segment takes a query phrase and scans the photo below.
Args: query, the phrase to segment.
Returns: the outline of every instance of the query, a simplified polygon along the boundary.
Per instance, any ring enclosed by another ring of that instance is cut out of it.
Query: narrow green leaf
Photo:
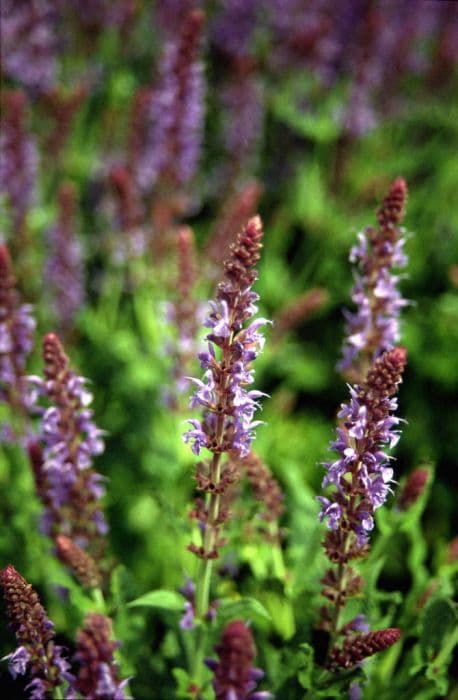
[[[183,610],[184,602],[183,598],[178,592],[159,589],[159,590],[151,591],[128,603],[128,607],[132,607],[139,606],[160,608],[168,610],[181,611]]]
[[[236,619],[240,619],[244,620],[251,619],[271,622],[271,616],[264,606],[257,600],[253,598],[246,597],[235,600],[227,599],[222,600],[218,609],[218,618],[224,622]]]
[[[313,684],[312,676],[314,668],[314,649],[308,644],[304,643],[300,645],[301,665],[298,671],[298,681],[302,688],[308,690],[312,688]]]

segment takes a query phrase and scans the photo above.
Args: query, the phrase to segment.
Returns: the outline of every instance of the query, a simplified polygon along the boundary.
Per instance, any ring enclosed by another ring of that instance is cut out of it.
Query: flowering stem
[[[193,677],[200,683],[200,674],[203,669],[203,660],[205,651],[207,634],[205,618],[209,608],[210,591],[213,563],[211,558],[202,558],[199,563],[196,585],[196,618],[202,624],[198,625],[193,670]],[[208,497],[208,508],[209,516],[205,532],[203,545],[205,552],[209,553],[215,548],[216,540],[216,531],[214,527],[218,519],[220,507],[220,493],[211,493]],[[214,484],[219,483],[221,476],[221,453],[214,453],[210,467],[210,478]],[[224,414],[219,414],[217,422],[216,435],[218,443],[222,441],[224,426]]]
[[[342,599],[345,591],[347,575],[348,562],[340,561],[338,565],[337,576],[338,586],[334,606],[332,613],[331,622],[330,636],[327,654],[327,659],[338,637],[339,630],[340,616],[342,609]],[[347,533],[342,550],[344,555],[348,551],[350,538],[349,537],[349,533]]]
[[[220,533],[221,527],[230,514],[222,499],[226,490],[238,477],[236,466],[231,460],[237,456],[243,458],[248,454],[257,422],[252,420],[258,405],[255,399],[263,394],[257,391],[248,391],[244,388],[253,382],[253,370],[249,367],[263,346],[263,338],[258,329],[268,321],[259,319],[246,326],[245,322],[256,313],[258,296],[251,288],[257,277],[255,266],[259,259],[263,233],[260,217],[255,217],[246,224],[231,247],[230,257],[224,263],[225,279],[218,285],[217,302],[210,302],[211,311],[204,325],[213,331],[207,335],[208,351],[199,354],[201,366],[205,370],[204,381],[193,379],[199,388],[191,399],[191,408],[202,404],[205,408],[203,421],[189,420],[194,429],[187,431],[183,437],[184,441],[193,443],[192,450],[198,456],[203,446],[213,454],[210,460],[197,466],[196,477],[198,490],[206,493],[205,499],[197,498],[191,516],[198,521],[201,534],[201,544],[190,543],[188,549],[200,558],[196,580],[193,613],[197,621],[196,641],[192,669],[192,675],[198,690],[206,639],[206,622],[209,618],[212,564],[224,542]],[[222,455],[226,453],[230,459],[223,462]]]

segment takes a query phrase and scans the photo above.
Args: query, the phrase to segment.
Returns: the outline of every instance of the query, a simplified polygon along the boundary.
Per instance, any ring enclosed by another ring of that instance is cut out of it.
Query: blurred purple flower
[[[0,195],[5,197],[7,205],[11,211],[13,230],[15,234],[20,234],[24,228],[26,217],[34,198],[38,159],[36,145],[26,128],[26,112],[27,102],[25,94],[20,91],[11,91],[5,93],[3,98],[0,137]]]
[[[56,24],[58,19],[57,3],[53,3],[48,0],[3,0],[0,4],[0,20],[2,37],[1,46],[1,64],[6,75],[31,90],[42,92],[52,87],[56,83],[57,64],[56,60],[57,44]]]
[[[69,536],[81,549],[89,549],[93,555],[100,556],[107,527],[100,505],[100,499],[105,492],[101,484],[103,477],[92,470],[92,459],[104,451],[103,431],[94,424],[91,409],[92,395],[86,390],[86,380],[69,369],[69,361],[57,336],[51,333],[44,337],[45,380],[35,376],[29,377],[29,382],[36,395],[36,403],[42,414],[40,439],[43,445],[42,456],[40,449],[32,460],[37,488],[46,510],[41,524],[46,532],[55,535],[60,533]],[[40,407],[37,400],[43,396],[51,405],[46,408]]]
[[[247,173],[253,170],[253,163],[262,132],[264,115],[264,105],[263,86],[254,62],[249,59],[239,59],[234,63],[227,83],[221,89],[221,104],[223,112],[222,131],[222,136],[224,147],[229,159],[228,168],[230,178],[247,177]]]
[[[26,420],[31,404],[27,385],[24,374],[28,357],[33,347],[35,324],[32,314],[32,307],[27,304],[21,304],[18,293],[15,288],[16,283],[8,250],[5,246],[0,244],[0,401],[9,404],[13,410],[18,411]],[[19,437],[11,426],[2,426],[1,441],[14,441]]]
[[[265,673],[260,669],[252,666],[256,653],[252,632],[249,627],[239,620],[227,624],[222,633],[220,643],[214,648],[218,655],[218,661],[206,658],[205,663],[214,673],[212,684],[215,692],[216,700],[268,700],[274,696],[268,691],[255,691],[256,686]]]
[[[48,288],[59,329],[65,337],[73,328],[76,314],[83,304],[84,298],[82,251],[75,227],[76,192],[74,186],[70,183],[64,183],[60,186],[58,195],[59,205],[59,210],[57,223],[47,231],[47,245],[48,253],[46,261],[45,273],[48,284]]]
[[[167,40],[160,63],[158,83],[150,98],[148,113],[148,127],[142,157],[137,159],[136,178],[142,191],[149,194],[159,179],[169,184],[182,185],[191,180],[195,173],[200,155],[204,113],[204,89],[203,68],[199,55],[204,14],[198,10],[192,10],[184,17],[178,36]]]
[[[259,23],[261,7],[259,0],[224,0],[220,4],[220,8],[212,23],[211,30],[212,41],[217,49],[232,58],[243,58],[252,54],[254,45],[253,35]]]

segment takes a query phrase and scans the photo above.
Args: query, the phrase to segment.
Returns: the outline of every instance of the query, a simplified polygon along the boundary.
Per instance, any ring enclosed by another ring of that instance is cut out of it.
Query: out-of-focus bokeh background
[[[256,364],[256,387],[268,393],[255,445],[286,493],[286,559],[300,588],[300,566],[320,572],[320,527],[316,521],[318,495],[338,405],[346,398],[346,384],[336,370],[344,333],[342,309],[351,306],[352,271],[347,257],[360,229],[376,223],[375,211],[395,177],[404,176],[410,189],[406,217],[408,266],[400,287],[410,302],[402,317],[402,341],[408,349],[408,367],[400,395],[400,413],[406,420],[394,463],[398,481],[418,465],[430,464],[436,473],[424,517],[429,567],[441,559],[456,531],[458,340],[458,100],[458,5],[455,1],[293,0],[228,0],[201,4],[180,0],[144,3],[135,0],[1,1],[2,105],[0,148],[1,236],[9,246],[22,300],[33,304],[38,324],[36,347],[28,361],[29,373],[41,373],[40,338],[52,329],[60,334],[74,367],[91,380],[97,424],[107,431],[105,452],[95,466],[108,479],[106,503],[114,558],[126,566],[123,582],[130,598],[157,587],[178,588],[196,564],[186,548],[191,527],[186,515],[192,499],[194,458],[180,437],[190,413],[181,374],[200,375],[192,344],[177,346],[176,308],[183,310],[183,294],[197,317],[214,293],[226,247],[244,220],[259,210],[266,230],[257,286],[261,315],[276,321],[268,330],[265,351]],[[0,461],[1,562],[11,561],[45,595],[58,627],[70,636],[77,620],[62,609],[52,585],[57,575],[45,556],[50,544],[36,532],[40,509],[28,464],[18,447],[7,446]],[[160,678],[174,654],[175,639],[162,623],[134,612],[123,648],[134,662],[138,697],[146,697],[150,674]],[[184,223],[194,229],[195,264],[188,274],[188,289],[179,276],[177,232]],[[386,567],[383,581],[387,589],[409,589],[401,539]],[[228,562],[261,578],[246,545],[227,549]],[[10,652],[12,635],[2,631],[2,653]],[[286,618],[279,636],[291,634]]]

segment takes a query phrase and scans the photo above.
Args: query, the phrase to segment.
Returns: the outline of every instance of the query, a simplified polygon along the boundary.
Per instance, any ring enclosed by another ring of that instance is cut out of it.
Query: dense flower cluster
[[[192,10],[183,19],[179,35],[167,41],[159,68],[159,81],[156,89],[152,92],[148,112],[149,127],[142,160],[138,162],[137,177],[139,185],[144,192],[149,193],[160,177],[165,183],[182,185],[187,182],[194,176],[200,154],[204,112],[204,91],[203,66],[199,59],[200,39],[205,15],[199,10]]]
[[[60,331],[65,334],[73,327],[76,314],[83,304],[84,298],[84,292],[82,258],[82,249],[75,229],[76,195],[74,186],[70,183],[63,183],[59,189],[58,198],[59,206],[58,219],[56,223],[47,233],[47,241],[48,253],[45,272],[54,311]]]
[[[206,664],[214,673],[214,678],[212,682],[217,700],[267,700],[273,697],[269,691],[255,691],[257,682],[264,676],[264,672],[260,669],[252,666],[256,653],[253,637],[250,629],[241,621],[237,620],[228,624],[223,630],[220,642],[215,648],[219,658],[218,661],[211,659],[206,659]]]
[[[32,307],[27,304],[21,304],[16,287],[16,280],[13,274],[9,252],[6,246],[0,244],[0,401],[5,402],[15,409],[21,412],[26,412],[30,404],[26,381],[24,375],[27,359],[33,347],[33,341],[35,326],[35,321],[32,316]],[[14,438],[14,433],[9,426],[2,431],[4,437]]]
[[[339,365],[340,369],[346,371],[352,379],[361,380],[373,360],[384,351],[391,348],[399,342],[399,314],[408,302],[403,299],[398,289],[399,276],[392,273],[392,267],[402,268],[406,265],[407,259],[403,251],[405,241],[401,234],[400,224],[403,219],[408,187],[402,178],[398,178],[393,183],[378,212],[379,229],[367,228],[364,233],[359,234],[359,244],[351,249],[350,261],[358,266],[355,285],[352,291],[352,299],[357,306],[356,313],[346,312],[347,324],[343,358]]]
[[[259,297],[251,288],[257,276],[254,267],[259,259],[259,253],[263,234],[259,217],[253,217],[241,232],[232,248],[231,255],[225,263],[226,280],[218,286],[217,302],[210,302],[211,311],[204,325],[212,331],[207,335],[208,351],[199,353],[200,365],[205,371],[203,380],[191,379],[198,388],[191,400],[191,407],[205,407],[204,421],[190,420],[193,429],[184,434],[184,442],[191,442],[193,452],[198,456],[203,446],[215,454],[233,451],[242,458],[248,454],[256,425],[260,422],[252,420],[258,406],[257,399],[264,394],[255,390],[248,391],[244,388],[255,380],[251,364],[263,347],[264,339],[259,329],[268,322],[263,318],[253,321],[247,328],[242,327],[257,311],[255,304]],[[217,356],[217,347],[221,352],[221,360]]]
[[[64,657],[62,647],[54,644],[54,625],[48,618],[45,611],[40,602],[38,596],[29,583],[16,571],[12,565],[8,565],[0,573],[0,582],[7,605],[8,613],[12,621],[16,636],[20,645],[17,650],[8,656],[10,672],[14,678],[18,675],[29,673],[33,679],[27,687],[31,700],[44,700],[49,697],[54,688],[61,686],[65,681],[72,682],[74,677],[69,673],[70,665]]]
[[[84,549],[89,548],[92,554],[99,554],[100,537],[106,534],[107,526],[99,502],[104,492],[102,484],[103,477],[92,470],[92,459],[103,451],[104,447],[101,430],[94,424],[90,407],[92,397],[86,388],[86,380],[76,374],[69,367],[69,361],[57,336],[52,333],[45,336],[43,347],[45,368],[45,380],[35,376],[29,378],[36,402],[40,396],[47,399],[50,404],[48,408],[41,408],[42,418],[40,439],[43,445],[43,463],[40,469],[42,488],[45,493],[45,514],[43,524],[44,530],[53,535],[61,533],[70,537],[76,544]]]
[[[77,634],[77,649],[74,659],[79,665],[79,670],[73,686],[84,698],[104,698],[112,700],[124,700],[127,696],[125,692],[128,680],[120,680],[118,668],[114,658],[114,653],[120,644],[112,639],[112,626],[110,618],[96,613],[91,613],[86,616],[84,626]]]
[[[327,665],[329,669],[334,671],[352,668],[366,658],[376,653],[384,650],[390,647],[400,639],[400,630],[397,628],[387,628],[387,629],[371,632],[367,634],[352,636],[348,637],[344,642],[342,648],[335,647],[332,651]]]
[[[36,144],[27,131],[26,120],[27,99],[24,93],[20,91],[4,92],[2,99],[2,112],[0,136],[0,195],[5,196],[6,202],[11,211],[12,216],[13,230],[17,233],[21,232],[25,223],[25,219],[33,200],[35,188],[38,160]]]
[[[392,447],[398,442],[400,433],[397,429],[400,419],[392,415],[397,407],[396,393],[406,364],[406,351],[402,348],[396,348],[384,353],[374,364],[368,375],[365,383],[350,388],[351,401],[342,405],[339,415],[343,423],[337,430],[337,440],[330,445],[340,456],[334,463],[327,463],[323,486],[333,485],[335,490],[331,498],[317,497],[322,505],[320,519],[327,518],[330,530],[346,532],[353,531],[356,535],[359,548],[368,542],[368,533],[373,529],[373,512],[385,502],[394,471],[389,465],[389,458],[384,450],[386,446]]]

